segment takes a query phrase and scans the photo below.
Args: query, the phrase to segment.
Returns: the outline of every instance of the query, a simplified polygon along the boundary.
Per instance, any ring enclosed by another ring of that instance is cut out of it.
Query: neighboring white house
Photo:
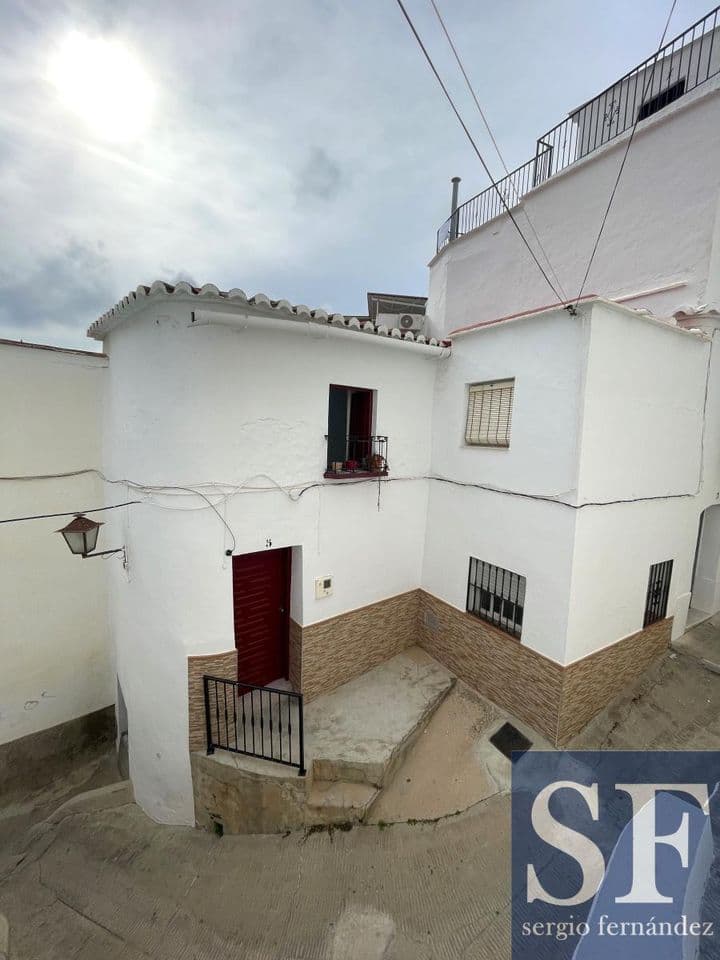
[[[115,685],[106,609],[106,571],[99,560],[76,566],[67,564],[67,550],[60,536],[51,535],[67,520],[49,517],[45,520],[0,524],[3,575],[0,579],[2,638],[0,678],[0,782],[2,790],[15,786],[16,774],[30,782],[57,770],[63,756],[81,742],[112,733]],[[102,396],[108,361],[105,355],[0,340],[0,379],[3,401],[0,417],[2,519],[91,508],[103,502],[103,483],[95,474],[16,481],[8,477],[41,477],[101,465]]]
[[[659,105],[638,126],[583,294],[595,294],[667,317],[684,307],[720,306],[720,130],[717,93],[720,82],[720,28],[716,11],[703,20],[702,57],[682,57],[688,92],[664,106]],[[538,156],[497,184],[510,203],[520,195],[552,266],[550,270],[520,208],[514,216],[552,281],[556,275],[564,294],[575,302],[641,102],[652,103],[651,90],[667,72],[662,56],[655,72],[639,84],[634,113],[624,111],[620,134],[610,106],[617,87],[629,81],[620,81],[581,109],[598,118],[599,130],[593,133],[592,152],[576,155],[574,114],[538,141]],[[433,334],[445,336],[466,326],[538,309],[555,301],[555,296],[520,240],[492,186],[461,205],[438,233],[439,252],[430,264],[430,287],[427,308]],[[681,49],[700,51],[700,27],[669,43],[676,78]],[[541,145],[546,142],[554,144],[550,171]],[[456,233],[460,236],[448,245],[448,237]]]
[[[151,816],[163,822],[194,822],[191,752],[205,746],[204,673],[262,686],[281,677],[311,701],[417,642],[474,687],[560,745],[566,742],[684,631],[687,620],[720,610],[720,370],[713,339],[720,317],[720,83],[701,49],[682,61],[675,47],[660,59],[706,65],[706,75],[664,100],[650,83],[618,194],[582,300],[572,309],[555,302],[504,212],[486,219],[489,198],[469,200],[440,232],[441,248],[431,263],[429,299],[370,294],[368,318],[350,318],[232,290],[157,282],[137,289],[94,323],[88,334],[104,343],[103,449],[73,459],[60,451],[43,473],[102,464],[105,504],[138,501],[103,515],[102,549],[125,548],[125,562],[98,564],[107,575],[108,616],[136,799]],[[542,153],[542,171],[527,191],[513,180],[564,288],[576,296],[632,124],[589,151],[580,145],[564,166]],[[76,575],[90,566],[67,555],[55,561]],[[36,472],[17,453],[12,475]],[[73,489],[71,510],[84,505],[80,486]]]

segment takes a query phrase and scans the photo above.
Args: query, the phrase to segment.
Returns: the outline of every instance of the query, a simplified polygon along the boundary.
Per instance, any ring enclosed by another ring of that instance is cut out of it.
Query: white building
[[[689,608],[694,618],[720,610],[720,370],[713,338],[720,316],[720,87],[716,62],[703,45],[717,34],[712,18],[686,40],[694,52],[681,60],[682,37],[659,60],[693,64],[693,79],[673,98],[647,83],[641,122],[613,128],[599,145],[578,141],[566,161],[544,157],[541,177],[523,173],[501,187],[519,194],[565,291],[577,295],[628,137],[633,145],[583,298],[574,311],[555,303],[509,219],[487,191],[462,206],[440,232],[441,248],[431,263],[429,300],[371,295],[368,319],[348,318],[209,286],[141,286],[97,321],[89,331],[108,355],[96,392],[103,414],[104,503],[139,502],[103,514],[102,549],[124,547],[126,563],[106,562],[108,614],[136,799],[151,816],[164,822],[194,822],[191,752],[205,747],[204,674],[264,685],[283,676],[310,701],[417,641],[472,686],[562,745],[685,630]],[[94,465],[92,450],[72,462],[59,451],[47,473]],[[425,333],[399,330],[403,312],[420,317]],[[18,454],[11,475],[31,473]],[[71,509],[85,505],[76,487]]]
[[[79,566],[67,563],[67,550],[60,537],[48,536],[65,522],[61,517],[0,525],[0,551],[3,575],[0,579],[1,638],[0,699],[0,792],[42,781],[63,769],[63,763],[82,744],[114,736],[115,681],[107,617],[105,569],[99,560]],[[2,453],[2,520],[95,507],[103,501],[103,484],[96,474],[10,481],[7,476],[42,477],[101,465],[101,404],[108,361],[103,354],[44,347],[0,340],[0,379],[3,401],[0,413],[0,449]]]

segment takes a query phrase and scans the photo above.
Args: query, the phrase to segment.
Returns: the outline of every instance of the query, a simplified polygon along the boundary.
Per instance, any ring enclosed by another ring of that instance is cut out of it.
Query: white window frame
[[[515,381],[514,377],[468,384],[465,432],[465,445],[475,446],[505,449],[509,447],[512,421]]]

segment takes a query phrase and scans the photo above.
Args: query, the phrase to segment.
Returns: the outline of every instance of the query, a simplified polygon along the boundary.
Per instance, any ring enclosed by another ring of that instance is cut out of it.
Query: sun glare
[[[155,97],[154,85],[145,70],[131,51],[119,42],[96,38],[73,32],[66,37],[51,57],[48,68],[48,78],[56,89],[63,104],[83,120],[95,136],[105,140],[132,139],[144,131],[151,120]]]

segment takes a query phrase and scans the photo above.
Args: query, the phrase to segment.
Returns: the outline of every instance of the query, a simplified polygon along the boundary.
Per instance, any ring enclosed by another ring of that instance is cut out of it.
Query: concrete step
[[[314,781],[307,796],[307,805],[308,825],[317,824],[328,824],[362,820],[380,791],[374,787],[361,783],[337,781]]]
[[[388,720],[388,732],[384,736],[362,742],[359,734],[356,743],[340,745],[345,748],[343,757],[323,755],[322,748],[315,748],[319,752],[310,759],[309,767],[314,782],[337,782],[352,783],[381,789],[392,777],[425,728],[433,715],[453,688],[457,680],[445,671],[435,683],[422,706],[400,730],[393,728],[392,707],[384,713]]]

